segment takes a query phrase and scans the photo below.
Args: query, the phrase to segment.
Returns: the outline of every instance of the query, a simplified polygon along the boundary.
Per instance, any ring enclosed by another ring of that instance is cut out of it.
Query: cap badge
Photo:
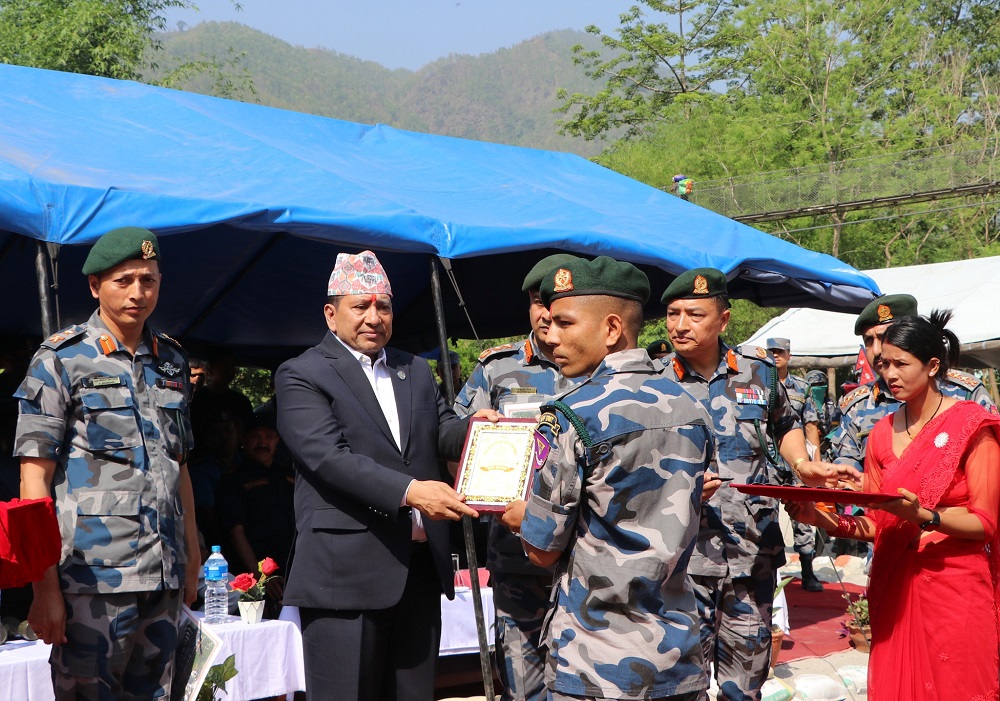
[[[695,294],[704,295],[709,293],[707,281],[705,277],[701,275],[696,275],[694,282],[694,286],[693,293]]]
[[[142,256],[144,260],[146,260],[154,258],[156,254],[152,242],[148,240],[143,240],[141,246]]]
[[[571,271],[561,267],[555,274],[554,279],[554,292],[559,293],[571,291],[574,289]]]
[[[890,321],[893,318],[891,308],[887,305],[879,305],[877,308],[877,314],[879,322],[882,323]]]

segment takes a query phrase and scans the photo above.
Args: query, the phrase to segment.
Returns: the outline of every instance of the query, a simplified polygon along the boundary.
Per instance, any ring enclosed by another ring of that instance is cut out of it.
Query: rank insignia
[[[738,387],[735,389],[737,404],[766,405],[767,401],[765,396],[763,390],[752,387],[746,387],[742,388]]]
[[[571,271],[561,267],[555,274],[554,279],[554,292],[559,293],[571,291],[574,289]]]
[[[153,245],[152,241],[144,240],[141,245],[142,256],[144,260],[146,260],[154,258],[156,254]]]
[[[891,308],[887,305],[879,305],[877,308],[877,316],[880,323],[884,323],[892,320],[893,318]]]
[[[157,370],[161,373],[169,377],[174,377],[181,373],[181,368],[174,365],[168,361],[166,361],[157,367]]]
[[[694,284],[693,293],[698,294],[704,295],[709,293],[707,281],[705,277],[701,275],[697,275],[694,280]]]

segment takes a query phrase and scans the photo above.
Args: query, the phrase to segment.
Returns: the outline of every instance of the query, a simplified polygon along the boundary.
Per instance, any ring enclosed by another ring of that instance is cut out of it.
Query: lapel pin
[[[397,373],[398,378],[401,380],[405,380],[406,378],[406,374],[404,371],[400,370]]]

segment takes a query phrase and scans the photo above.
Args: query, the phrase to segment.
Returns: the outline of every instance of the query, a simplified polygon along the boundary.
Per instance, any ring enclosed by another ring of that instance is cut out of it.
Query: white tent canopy
[[[996,311],[1000,303],[1000,256],[977,259],[865,271],[886,294],[910,293],[917,298],[919,312],[926,315],[933,309],[954,309],[954,317],[949,326],[962,342],[962,367],[1000,368],[1000,314]],[[746,343],[764,346],[766,338],[783,337],[791,340],[792,364],[797,366],[826,367],[853,364],[860,347],[860,338],[853,333],[856,315],[799,308],[790,310],[761,327]]]

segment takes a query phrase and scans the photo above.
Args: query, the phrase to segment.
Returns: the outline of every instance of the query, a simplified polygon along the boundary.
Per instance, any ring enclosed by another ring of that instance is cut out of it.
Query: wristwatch
[[[932,510],[931,513],[932,515],[931,519],[924,522],[919,525],[919,528],[924,531],[935,531],[939,529],[941,524],[939,512]]]

